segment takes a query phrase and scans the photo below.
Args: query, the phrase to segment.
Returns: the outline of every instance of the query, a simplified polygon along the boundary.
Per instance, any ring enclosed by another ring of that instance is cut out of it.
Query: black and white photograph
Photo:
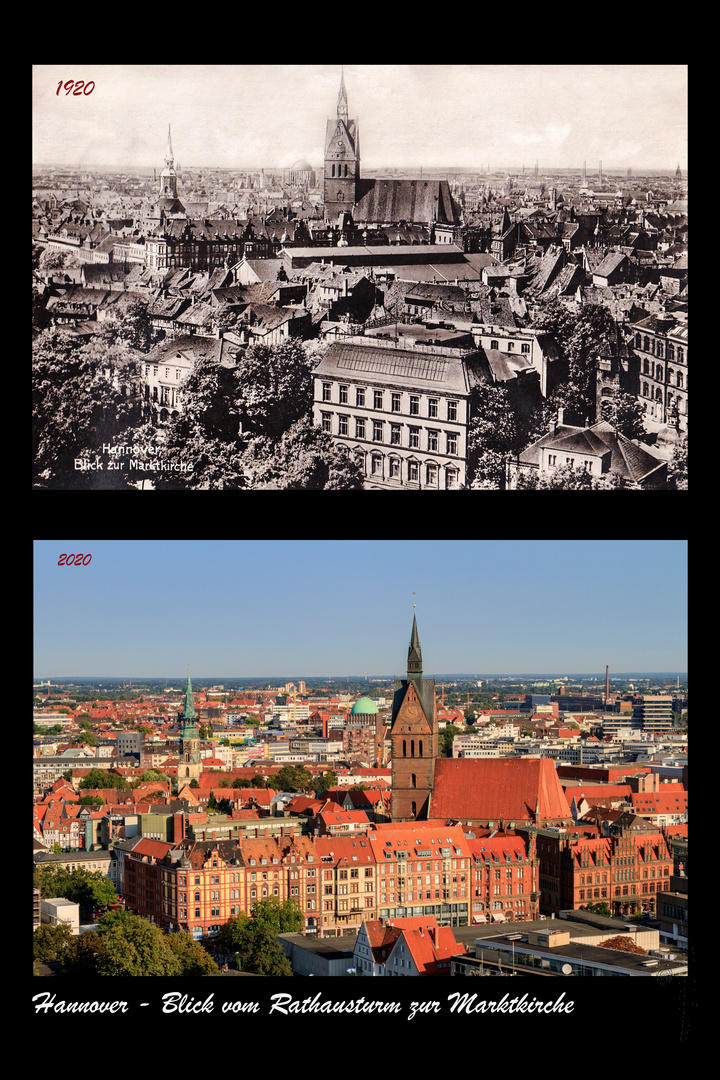
[[[354,64],[272,65],[34,65],[32,72],[33,300],[32,356],[32,483],[35,490],[358,491],[687,490],[688,417],[688,200],[687,65],[578,65]]]

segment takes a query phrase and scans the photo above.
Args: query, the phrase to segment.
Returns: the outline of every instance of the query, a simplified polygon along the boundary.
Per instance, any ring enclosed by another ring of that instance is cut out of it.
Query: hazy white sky
[[[359,120],[362,171],[367,176],[380,167],[535,168],[567,167],[610,170],[687,168],[687,68],[682,65],[501,66],[461,65],[347,65],[345,71],[350,116]],[[323,160],[326,117],[335,115],[340,77],[340,65],[128,66],[70,64],[33,67],[33,161],[72,165],[163,168],[168,124],[172,125],[174,156],[179,165],[231,168],[286,167],[303,157],[319,170]],[[92,93],[77,96],[56,88],[70,79],[95,83]]]

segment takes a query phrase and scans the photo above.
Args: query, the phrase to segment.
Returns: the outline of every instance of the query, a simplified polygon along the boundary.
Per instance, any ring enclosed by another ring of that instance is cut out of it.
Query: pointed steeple
[[[414,614],[410,646],[409,647],[407,673],[408,681],[412,679],[418,679],[422,680],[422,661],[421,650],[417,628],[416,617]]]
[[[196,714],[194,709],[193,694],[190,675],[188,669],[188,672],[186,691],[185,706],[182,714],[182,718],[185,723],[196,720]]]
[[[341,67],[341,82],[338,96],[337,113],[338,118],[343,119],[347,124],[348,116],[348,109],[347,94],[344,81],[344,71]]]
[[[171,126],[169,123],[168,130],[168,144],[166,158],[166,165],[168,168],[172,168],[174,164],[174,160],[172,148],[171,137]]]

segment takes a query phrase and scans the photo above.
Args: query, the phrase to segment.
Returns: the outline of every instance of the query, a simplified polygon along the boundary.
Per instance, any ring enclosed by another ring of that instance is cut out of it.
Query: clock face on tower
[[[337,144],[337,148],[338,152],[342,154],[345,152],[346,148],[344,141],[340,140]]]
[[[412,704],[408,705],[405,711],[405,715],[408,719],[413,720],[417,719],[420,715],[420,709],[418,705]]]

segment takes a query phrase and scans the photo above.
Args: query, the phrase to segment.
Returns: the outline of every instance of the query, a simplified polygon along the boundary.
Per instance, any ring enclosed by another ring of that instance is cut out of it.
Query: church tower
[[[193,694],[189,671],[188,674],[184,709],[181,715],[183,725],[180,743],[180,753],[178,765],[178,790],[193,780],[198,779],[202,771],[202,765],[200,755],[200,739],[196,724],[196,714],[194,709]]]
[[[344,80],[344,73],[342,73],[338,97],[336,118],[328,118],[326,128],[324,175],[324,216],[326,221],[335,221],[341,213],[351,213],[357,201],[360,171],[359,133],[356,120],[349,119],[347,95]]]
[[[430,795],[433,789],[435,760],[438,753],[438,729],[435,694],[435,680],[423,679],[421,650],[416,620],[414,615],[407,665],[407,679],[394,683],[394,695],[390,730],[392,782],[391,813],[393,821],[426,819]]]
[[[165,164],[160,180],[160,189],[159,194],[161,198],[177,199],[177,176],[174,165],[174,160],[171,141],[171,133],[169,124],[168,133],[168,143]]]

